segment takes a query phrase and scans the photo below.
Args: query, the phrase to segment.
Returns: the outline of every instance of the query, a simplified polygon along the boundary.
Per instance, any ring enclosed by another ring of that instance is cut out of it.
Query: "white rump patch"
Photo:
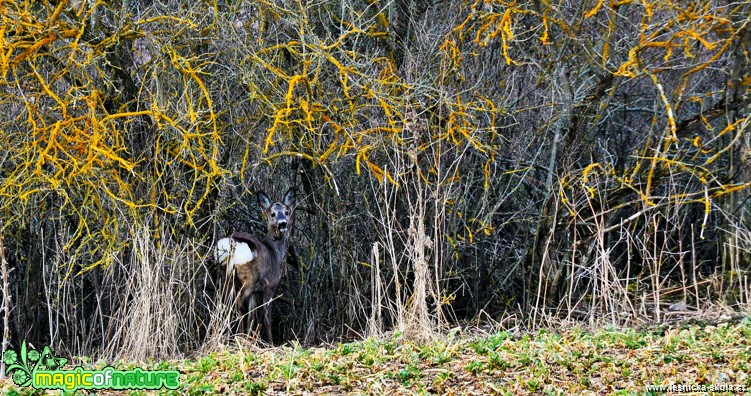
[[[215,260],[223,266],[226,266],[228,272],[238,265],[245,264],[255,259],[257,255],[255,251],[253,251],[247,243],[242,242],[238,242],[231,238],[222,238],[217,243],[214,253]]]

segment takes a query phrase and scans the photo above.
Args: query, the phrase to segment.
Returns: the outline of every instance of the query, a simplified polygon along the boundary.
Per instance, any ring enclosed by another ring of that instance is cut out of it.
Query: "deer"
[[[261,240],[246,232],[236,232],[217,241],[213,258],[225,269],[225,291],[230,292],[234,288],[235,278],[240,282],[240,288],[235,299],[235,309],[240,317],[238,332],[242,334],[246,316],[252,315],[257,306],[256,296],[260,295],[262,299],[264,324],[267,342],[273,343],[271,327],[271,303],[280,282],[286,271],[286,260],[294,224],[294,215],[296,200],[296,189],[290,188],[285,194],[282,201],[272,203],[264,191],[257,192],[257,201],[267,220],[267,235]],[[243,312],[243,306],[247,306],[247,311]]]

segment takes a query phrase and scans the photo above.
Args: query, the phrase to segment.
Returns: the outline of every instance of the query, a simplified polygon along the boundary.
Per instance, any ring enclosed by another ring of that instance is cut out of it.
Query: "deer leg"
[[[248,300],[248,312],[247,316],[248,324],[248,333],[254,331],[256,325],[254,319],[256,315],[255,311],[257,307],[257,302],[255,293],[250,293]]]
[[[271,301],[273,297],[275,290],[268,288],[266,288],[263,293],[264,317],[264,324],[266,335],[267,341],[271,344],[273,344],[273,338],[271,326]]]
[[[243,284],[236,297],[235,304],[238,317],[238,334],[245,332],[245,322],[250,314],[251,310],[251,304],[255,305],[252,294],[247,286]],[[248,310],[243,309],[247,306]]]

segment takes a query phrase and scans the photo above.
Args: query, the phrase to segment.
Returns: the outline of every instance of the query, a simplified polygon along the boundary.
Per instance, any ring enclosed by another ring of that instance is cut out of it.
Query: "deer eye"
[[[289,211],[285,211],[285,215],[288,216],[289,216],[290,212]]]

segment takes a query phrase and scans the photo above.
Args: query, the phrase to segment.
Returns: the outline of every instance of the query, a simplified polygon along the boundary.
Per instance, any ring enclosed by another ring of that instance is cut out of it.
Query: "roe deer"
[[[235,302],[236,308],[240,316],[239,332],[244,332],[244,319],[243,304],[247,302],[247,316],[252,315],[257,305],[256,295],[261,293],[264,310],[264,325],[268,342],[273,343],[271,327],[271,313],[270,304],[278,285],[286,270],[285,260],[287,255],[289,238],[294,226],[293,214],[295,209],[296,190],[291,187],[286,193],[282,202],[272,203],[267,195],[262,190],[257,193],[258,204],[262,208],[268,223],[268,235],[260,240],[247,232],[236,232],[229,237],[220,239],[217,243],[214,254],[216,261],[225,268],[225,290],[230,291],[234,284],[235,277],[242,283]]]

